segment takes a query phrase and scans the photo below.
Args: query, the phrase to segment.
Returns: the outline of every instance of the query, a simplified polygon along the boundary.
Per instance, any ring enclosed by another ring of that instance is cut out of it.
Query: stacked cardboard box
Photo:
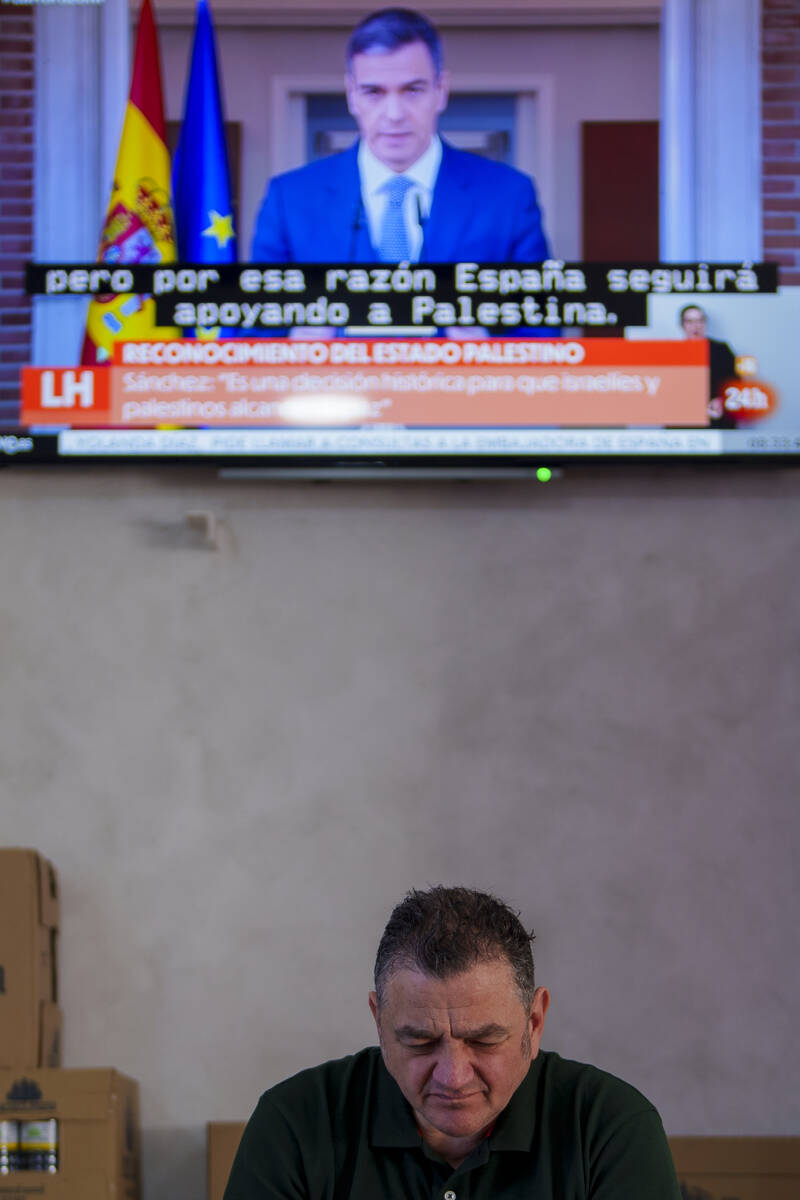
[[[59,920],[57,877],[51,863],[31,849],[0,849],[0,1200],[28,1200],[33,1193],[41,1200],[139,1200],[141,1189],[138,1083],[111,1069],[61,1069],[61,1015],[58,1005],[57,943]]]
[[[140,1200],[140,1156],[138,1090],[136,1082],[111,1069],[33,1069],[23,1072],[0,1069],[0,1121],[23,1123],[57,1121],[57,1170],[50,1172],[13,1171],[0,1175],[0,1200],[28,1200],[32,1192],[44,1200]]]
[[[57,944],[59,923],[59,904],[57,878],[52,864],[32,850],[0,849],[0,1067],[59,1066],[61,1059],[61,1014],[58,1004]]]
[[[207,1164],[208,1200],[221,1200],[224,1192],[236,1152],[245,1126],[245,1122],[212,1122],[207,1124]]]

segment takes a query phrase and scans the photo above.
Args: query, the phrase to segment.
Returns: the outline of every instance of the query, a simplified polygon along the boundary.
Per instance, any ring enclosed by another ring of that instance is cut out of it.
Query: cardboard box
[[[1,848],[0,853],[0,1067],[56,1067],[60,1064],[62,1019],[58,1004],[57,944],[59,921],[59,907],[57,877],[53,865],[33,850]]]
[[[207,1162],[208,1200],[222,1200],[223,1195],[234,1159],[246,1122],[212,1122],[207,1124]]]
[[[669,1140],[684,1200],[796,1200],[800,1193],[800,1137],[674,1137]]]
[[[59,1144],[57,1172],[51,1174],[26,1170],[0,1175],[0,1200],[29,1200],[34,1192],[37,1200],[140,1200],[141,1190],[139,1107],[137,1083],[112,1069],[40,1069],[21,1072],[0,1069],[0,1120],[28,1121],[55,1119],[58,1123]]]

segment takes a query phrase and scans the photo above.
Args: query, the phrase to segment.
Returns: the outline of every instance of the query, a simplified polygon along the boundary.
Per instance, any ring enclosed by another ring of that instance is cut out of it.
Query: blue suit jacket
[[[476,261],[481,262],[536,262],[549,256],[533,183],[528,176],[512,168],[454,148],[443,142],[443,153],[429,216],[425,223],[420,262]],[[272,178],[256,222],[252,253],[254,262],[377,262],[379,257],[372,245],[362,202],[356,147]]]

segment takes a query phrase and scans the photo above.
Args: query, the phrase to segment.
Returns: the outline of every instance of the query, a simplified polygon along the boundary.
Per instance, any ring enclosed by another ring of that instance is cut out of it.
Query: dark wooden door
[[[659,256],[659,123],[655,121],[591,121],[582,123],[582,256],[585,261],[624,261],[656,262]]]

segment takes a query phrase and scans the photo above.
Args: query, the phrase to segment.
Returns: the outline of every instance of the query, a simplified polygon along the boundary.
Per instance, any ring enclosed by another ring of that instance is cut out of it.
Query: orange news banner
[[[708,349],[703,341],[630,341],[623,339],[487,339],[468,341],[441,339],[338,339],[316,342],[275,339],[122,343],[115,348],[115,365],[97,368],[24,368],[22,421],[34,425],[112,425],[116,427],[152,427],[164,424],[207,427],[404,425],[409,426],[707,426]]]

